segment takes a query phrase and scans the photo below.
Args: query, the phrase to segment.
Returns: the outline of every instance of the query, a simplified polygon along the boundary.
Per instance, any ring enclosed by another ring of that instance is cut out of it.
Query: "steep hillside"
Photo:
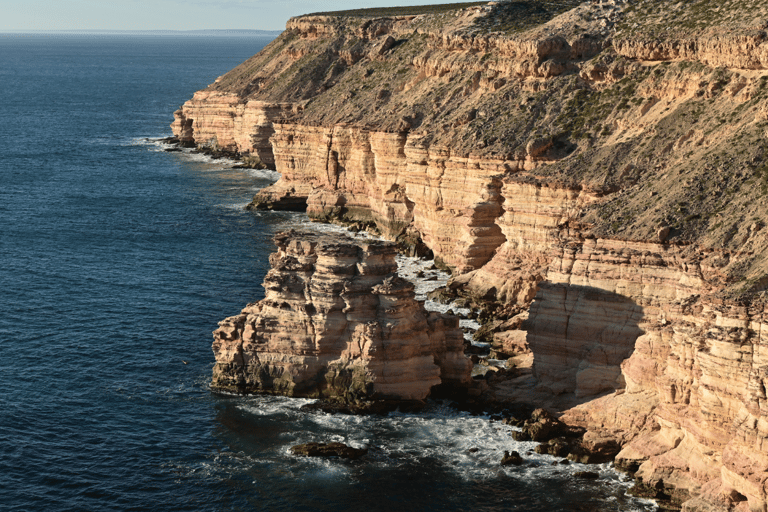
[[[429,251],[454,273],[449,293],[468,296],[505,319],[530,304],[529,312],[495,327],[494,351],[511,356],[530,350],[533,356],[531,375],[492,388],[487,395],[500,400],[535,396],[601,437],[616,439],[625,447],[618,459],[650,485],[670,491],[690,510],[766,510],[768,499],[768,414],[765,409],[768,360],[764,297],[768,282],[768,238],[765,230],[768,184],[768,1],[535,1],[460,4],[418,9],[316,14],[290,19],[285,32],[265,49],[197,94],[177,112],[173,130],[185,144],[208,145],[255,157],[282,173],[282,180],[257,194],[251,207],[305,209],[314,219],[364,225],[416,251]]]

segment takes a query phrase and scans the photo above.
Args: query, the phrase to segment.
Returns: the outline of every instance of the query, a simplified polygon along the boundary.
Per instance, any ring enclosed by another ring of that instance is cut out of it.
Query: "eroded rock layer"
[[[286,232],[274,237],[278,250],[270,258],[271,268],[264,281],[265,299],[246,307],[239,315],[225,319],[214,333],[213,349],[216,359],[212,387],[219,390],[241,393],[271,393],[307,397],[339,397],[349,401],[372,399],[420,400],[426,398],[435,385],[466,387],[472,365],[463,353],[463,336],[455,317],[427,311],[415,298],[413,284],[397,277],[394,244],[374,241],[357,242],[345,237],[322,236],[310,233]]]

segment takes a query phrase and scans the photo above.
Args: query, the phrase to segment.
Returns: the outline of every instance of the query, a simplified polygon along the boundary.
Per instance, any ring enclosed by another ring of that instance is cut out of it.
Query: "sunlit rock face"
[[[366,399],[424,400],[435,385],[466,386],[470,380],[471,362],[463,355],[463,336],[456,317],[428,312],[415,298],[413,284],[397,276],[394,244],[376,241],[359,242],[345,237],[323,236],[309,233],[287,232],[274,237],[278,250],[269,258],[272,266],[264,281],[265,299],[248,306],[239,315],[225,319],[214,333],[213,349],[216,357],[212,387],[219,390],[242,393],[269,393],[308,397],[337,397],[352,401]]]

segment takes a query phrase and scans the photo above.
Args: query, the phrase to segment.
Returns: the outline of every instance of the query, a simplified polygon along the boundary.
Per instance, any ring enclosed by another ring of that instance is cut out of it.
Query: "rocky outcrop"
[[[617,459],[622,465],[637,467],[637,475],[646,484],[687,491],[690,496],[699,496],[684,508],[696,511],[704,500],[726,508],[742,504],[752,510],[762,510],[767,504],[765,472],[768,468],[767,452],[763,444],[765,413],[759,405],[763,399],[762,375],[765,367],[761,355],[765,317],[764,308],[752,308],[719,302],[701,301],[663,313],[664,318],[637,340],[635,351],[622,365],[627,381],[627,393],[635,393],[654,388],[659,403],[654,412],[656,423],[623,448]]]
[[[709,38],[676,40],[643,40],[631,39],[617,40],[614,44],[618,53],[629,58],[650,61],[668,61],[682,59],[690,61],[697,61],[712,67],[726,67],[750,70],[763,70],[768,68],[768,34],[762,30],[755,30],[750,33],[738,34],[726,34]]]
[[[234,152],[249,153],[257,156],[270,168],[274,169],[275,162],[270,138],[274,133],[273,122],[292,115],[295,108],[292,104],[272,104],[259,101],[250,101],[244,104],[238,95],[222,92],[210,92],[200,91],[181,109],[174,113],[175,118],[172,129],[179,137],[182,144],[191,145],[211,145]]]
[[[471,363],[463,354],[463,336],[455,317],[425,311],[422,304],[415,300],[414,286],[396,275],[395,246],[390,243],[373,241],[359,242],[307,233],[287,232],[274,237],[278,250],[270,258],[271,268],[264,281],[265,299],[248,306],[239,315],[223,320],[214,334],[213,350],[216,357],[212,389],[240,393],[271,393],[307,397],[338,397],[350,401],[379,399],[422,400],[438,385],[459,388],[469,383]]]

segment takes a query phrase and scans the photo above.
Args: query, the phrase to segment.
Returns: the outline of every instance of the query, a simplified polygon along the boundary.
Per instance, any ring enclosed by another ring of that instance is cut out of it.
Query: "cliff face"
[[[493,389],[498,400],[536,396],[597,435],[614,437],[625,447],[618,459],[650,485],[675,490],[687,510],[768,510],[768,451],[765,413],[764,300],[768,273],[765,194],[768,189],[768,65],[768,2],[684,2],[662,7],[655,1],[601,2],[559,2],[560,10],[527,12],[521,2],[503,2],[436,14],[374,17],[312,16],[291,19],[284,34],[259,54],[200,92],[177,112],[173,132],[189,143],[207,143],[258,156],[281,173],[282,179],[253,198],[256,208],[304,208],[316,220],[369,223],[386,237],[407,244],[424,244],[454,272],[451,286],[476,299],[531,307],[521,329],[495,334],[505,352],[532,351],[532,377]],[[259,305],[224,323],[217,339],[245,339],[247,328],[269,308]],[[224,358],[217,365],[221,387],[235,386],[239,375],[255,389],[264,389],[255,373],[227,370]],[[435,368],[422,374],[425,383],[437,382]]]
[[[418,400],[426,398],[432,387],[441,384],[465,388],[470,379],[471,363],[463,354],[463,334],[458,328],[458,318],[437,313],[427,313],[415,299],[414,285],[396,276],[395,245],[382,242],[355,243],[350,239],[327,238],[309,233],[285,232],[274,237],[278,250],[270,258],[271,268],[264,281],[266,296],[262,301],[247,306],[239,315],[223,320],[214,334],[213,350],[216,357],[212,385],[214,389],[242,393],[262,392],[309,397],[342,397],[350,401],[369,399],[399,399]]]

